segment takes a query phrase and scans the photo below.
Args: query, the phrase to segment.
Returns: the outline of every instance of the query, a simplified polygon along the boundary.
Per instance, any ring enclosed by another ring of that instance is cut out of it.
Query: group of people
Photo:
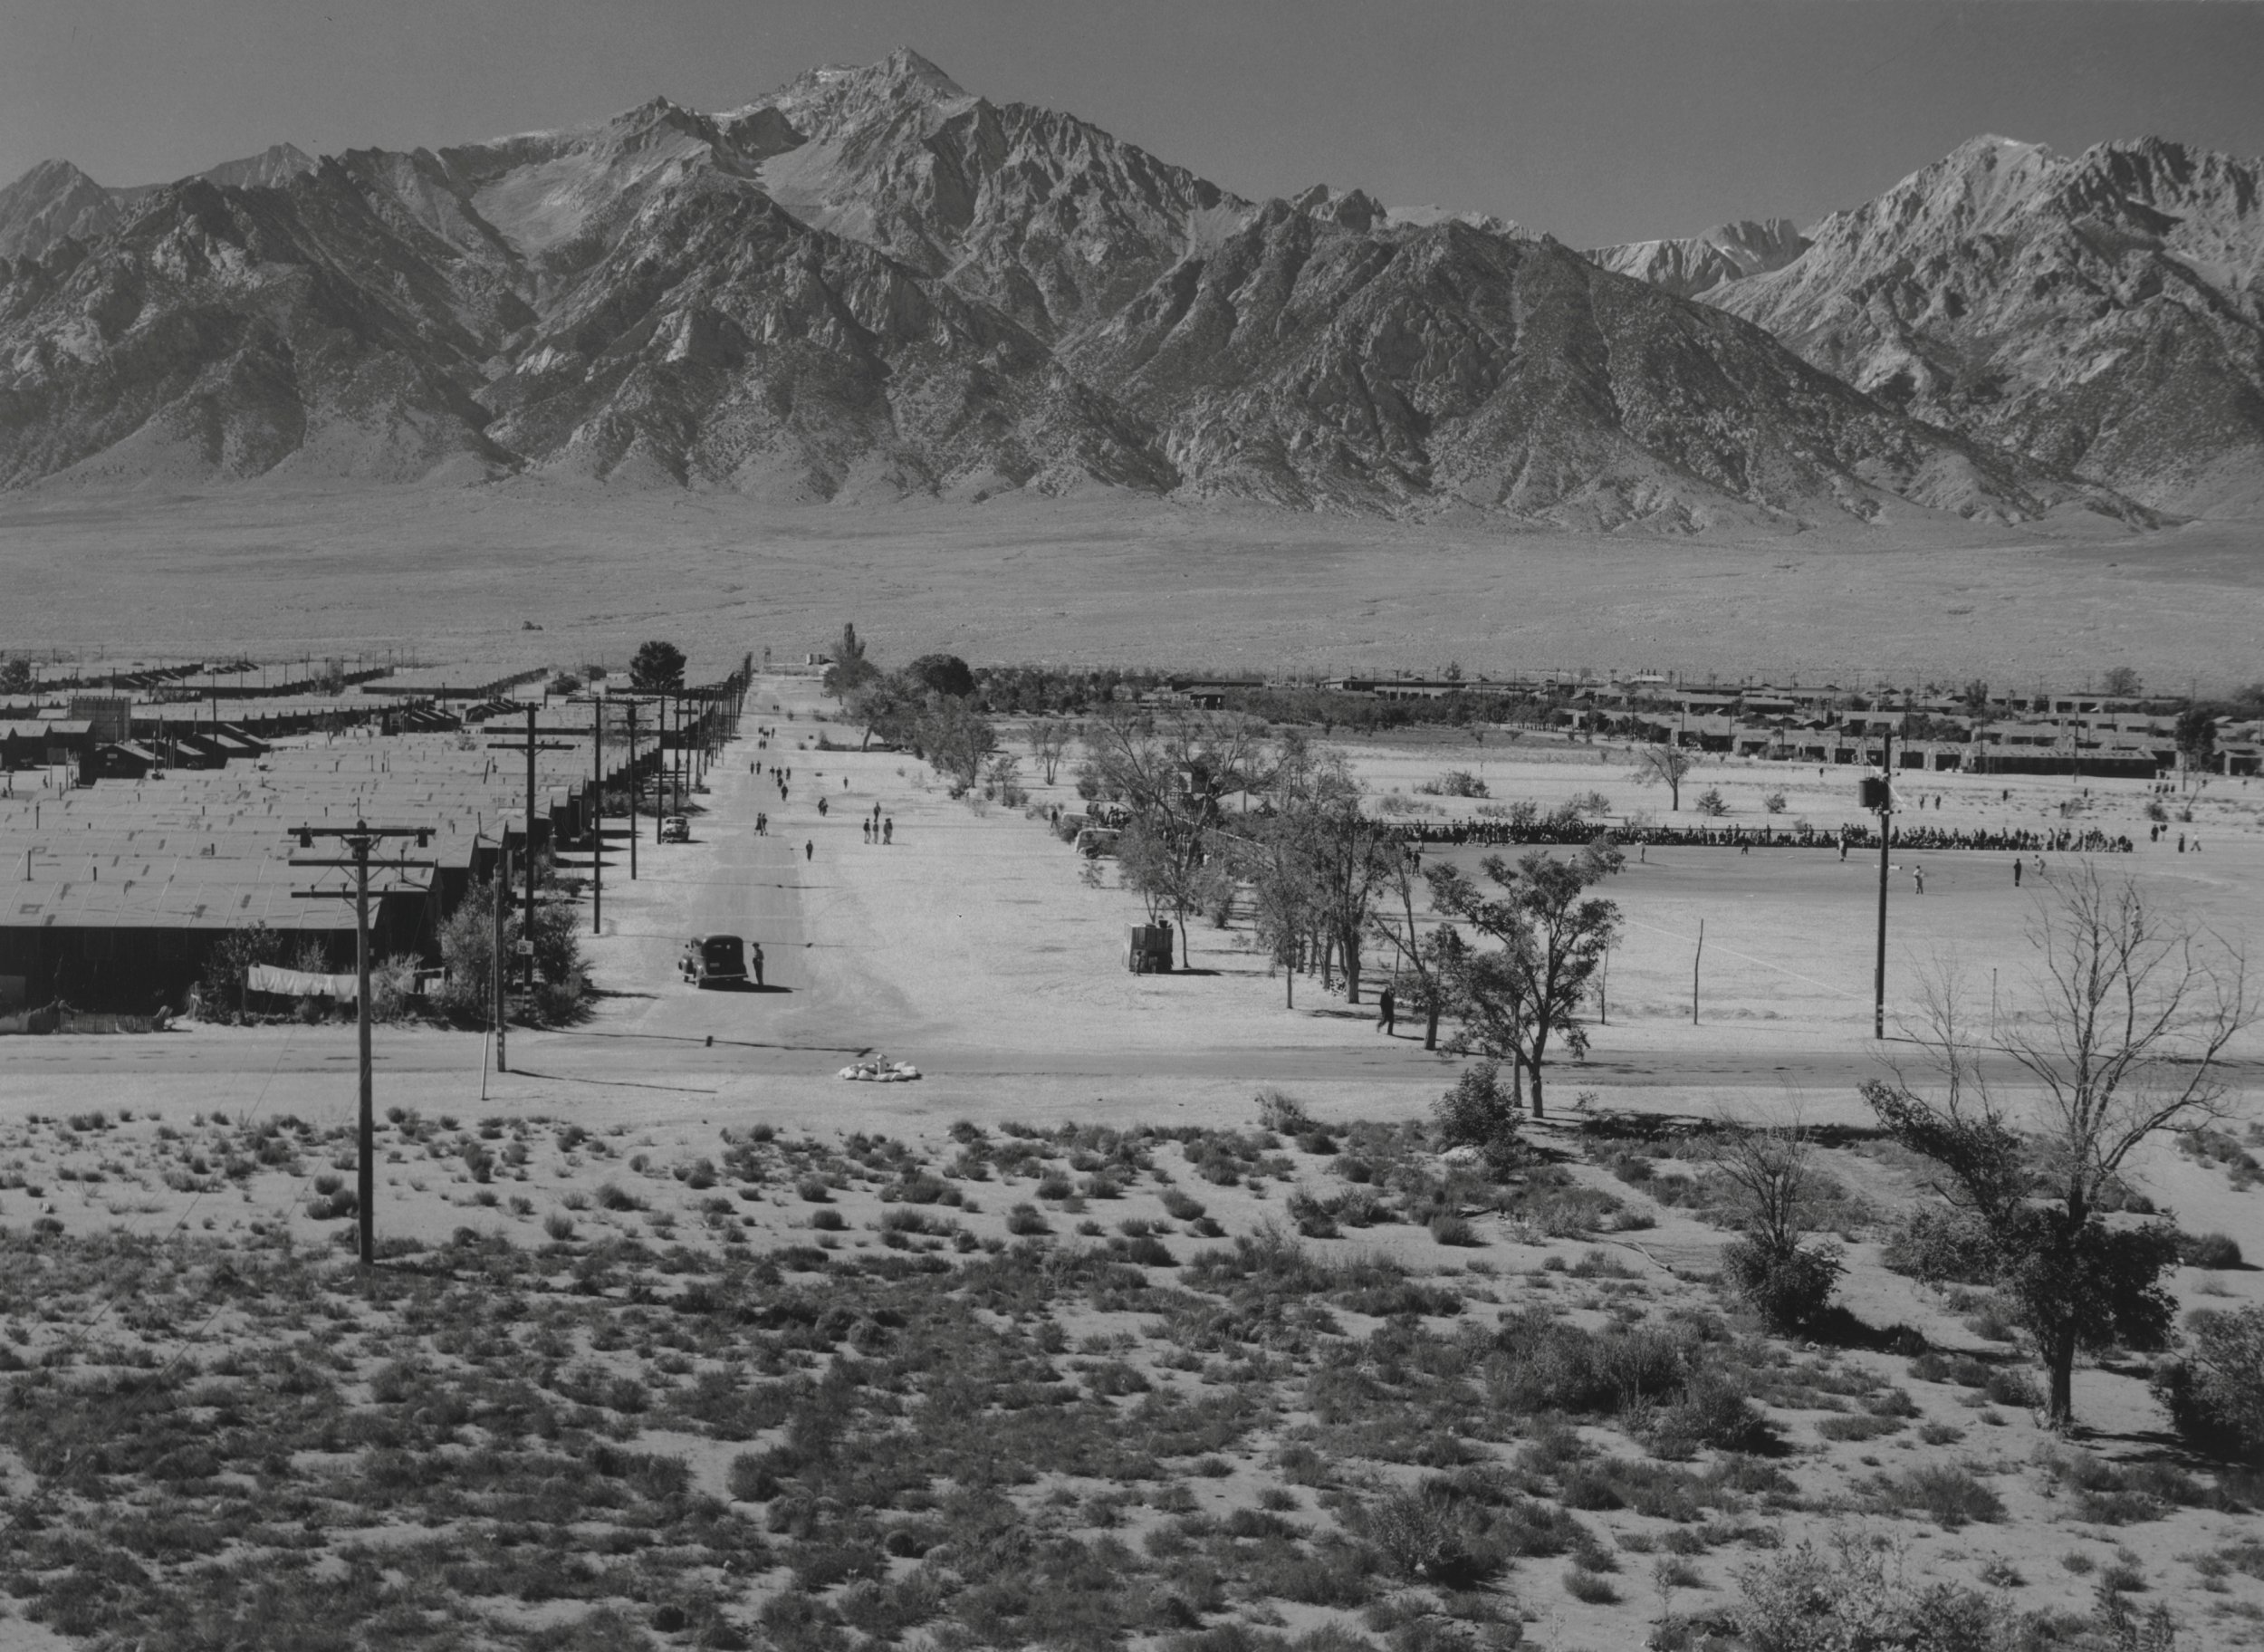
[[[1850,823],[1826,830],[1808,825],[1782,826],[1660,825],[1609,826],[1565,814],[1524,821],[1484,819],[1410,823],[1398,829],[1402,842],[1411,845],[1479,846],[1583,846],[1604,835],[1625,846],[1838,849],[1844,856],[1851,849],[1877,848],[1880,840],[1875,827]],[[1893,842],[1900,847],[1949,850],[2051,851],[2066,853],[2133,852],[2134,846],[2127,836],[2111,836],[2096,830],[2046,831],[1953,828],[1896,824]]]

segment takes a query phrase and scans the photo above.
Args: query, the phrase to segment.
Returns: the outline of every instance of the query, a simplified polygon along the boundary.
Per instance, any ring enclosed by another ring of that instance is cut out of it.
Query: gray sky
[[[598,119],[657,93],[709,110],[741,104],[819,62],[866,62],[903,43],[925,53],[976,93],[1065,109],[1248,196],[1287,193],[1313,181],[1366,187],[1393,205],[1431,202],[1510,216],[1577,245],[1695,232],[1731,216],[1814,216],[1865,198],[1971,136],[1992,131],[2073,151],[2096,140],[2153,133],[2251,158],[2264,151],[2264,6],[2227,0],[0,0],[0,181],[50,156],[71,159],[107,184],[168,178],[286,139],[310,151],[439,144]]]

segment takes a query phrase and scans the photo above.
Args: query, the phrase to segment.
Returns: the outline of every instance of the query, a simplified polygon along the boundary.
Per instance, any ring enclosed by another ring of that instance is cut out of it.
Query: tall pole
[[[1876,940],[1875,965],[1875,1040],[1883,1040],[1885,975],[1889,870],[1892,839],[1892,727],[1883,730],[1882,763],[1885,774],[1879,814],[1880,849]]]
[[[493,935],[491,946],[491,975],[496,1071],[507,1072],[506,1019],[507,994],[504,946],[505,927],[504,916],[509,900],[510,871],[507,835],[499,832],[499,859],[492,904]]]
[[[637,702],[633,698],[627,703],[628,771],[631,800],[629,842],[629,875],[632,881],[637,880],[638,833],[637,816]]]
[[[533,854],[535,808],[536,759],[536,706],[531,702],[526,708],[527,728],[527,782],[525,845],[526,879],[523,937],[532,943],[535,931],[535,858]],[[534,984],[534,959],[531,951],[527,954],[525,988],[531,993]]]
[[[355,861],[356,882],[359,1088],[357,1206],[360,1263],[366,1270],[374,1263],[374,1111],[373,1101],[369,908],[369,857],[372,840],[361,836],[350,840]]]
[[[602,936],[603,790],[604,786],[603,744],[604,702],[601,698],[593,703],[593,778],[591,822],[593,912],[593,936]]]
[[[667,698],[665,687],[660,693],[657,711],[657,760],[655,789],[656,845],[661,841],[660,834],[663,818],[667,812]]]

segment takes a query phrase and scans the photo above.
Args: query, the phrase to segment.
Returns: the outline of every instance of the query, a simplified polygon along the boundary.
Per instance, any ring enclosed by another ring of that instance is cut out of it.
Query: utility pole
[[[429,846],[429,828],[372,828],[359,820],[352,828],[317,828],[302,824],[296,832],[300,850],[312,850],[316,835],[341,840],[352,859],[341,860],[292,860],[293,866],[352,869],[356,877],[352,890],[327,889],[293,891],[296,898],[354,898],[356,908],[359,1075],[357,1214],[360,1263],[365,1270],[374,1263],[374,1114],[372,1069],[369,898],[370,851],[386,840],[414,838],[419,850]],[[387,863],[405,871],[411,865],[430,869],[435,862],[403,859]]]
[[[1880,830],[1880,851],[1875,978],[1875,1040],[1884,1040],[1884,1023],[1889,875],[1892,838],[1893,795],[1892,728],[1883,728],[1882,766],[1883,775],[1878,786],[1877,803]]]
[[[632,881],[637,880],[638,830],[637,815],[638,783],[637,771],[637,702],[633,698],[627,703],[628,771],[630,794],[629,875]]]
[[[535,723],[537,708],[532,702],[525,707],[526,722],[523,741],[490,741],[491,749],[523,750],[526,756],[525,843],[526,879],[523,937],[529,945],[526,952],[525,985],[531,992],[534,984],[534,962],[531,943],[535,932],[535,859],[533,851],[536,803],[536,752],[578,750],[574,743],[537,741],[538,733],[579,732],[575,731],[538,730]]]
[[[507,1071],[506,1026],[507,995],[506,974],[504,960],[504,915],[508,903],[510,871],[507,832],[499,830],[499,853],[491,910],[493,927],[491,945],[491,989],[496,1069],[499,1073]]]

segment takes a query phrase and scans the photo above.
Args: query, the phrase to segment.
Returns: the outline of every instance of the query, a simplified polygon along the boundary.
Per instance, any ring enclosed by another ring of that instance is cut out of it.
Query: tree
[[[14,695],[28,694],[34,691],[35,681],[33,665],[29,659],[19,657],[11,657],[0,661],[0,694]]]
[[[930,653],[916,659],[904,668],[902,676],[923,693],[932,692],[950,697],[967,698],[974,693],[976,685],[971,669],[964,659],[947,653]]]
[[[1576,1013],[1605,955],[1620,933],[1618,907],[1587,891],[1620,869],[1625,858],[1605,837],[1570,860],[1559,860],[1543,850],[1528,852],[1511,869],[1501,856],[1487,856],[1481,868],[1501,894],[1492,896],[1452,864],[1427,872],[1434,908],[1498,943],[1491,949],[1467,948],[1454,960],[1451,993],[1463,1025],[1448,1047],[1513,1061],[1513,1082],[1530,1082],[1533,1116],[1544,1116],[1542,1068],[1551,1042],[1559,1039],[1576,1057],[1584,1055],[1589,1041]]]
[[[1805,1246],[1802,1242],[1812,1227],[1820,1188],[1812,1166],[1812,1136],[1797,1115],[1786,1120],[1755,1122],[1722,1117],[1708,1140],[1708,1158],[1731,1188],[1730,1209],[1741,1234],[1724,1253],[1725,1267],[1740,1292],[1776,1330],[1789,1332],[1811,1325],[1828,1307],[1845,1263],[1837,1244]]]
[[[868,658],[865,646],[856,634],[853,624],[845,624],[840,637],[832,649],[833,658],[820,680],[822,692],[838,699],[846,699],[849,693],[880,676],[879,668]]]
[[[2184,758],[2187,769],[2205,767],[2213,755],[2216,743],[2216,718],[2208,707],[2190,705],[2177,718],[2174,736],[2177,748]]]
[[[1079,725],[1057,718],[1034,718],[1030,725],[1029,739],[1033,761],[1042,768],[1046,785],[1055,784],[1058,769],[1077,739]]]
[[[1989,687],[1985,680],[1976,678],[1968,681],[1959,692],[1958,702],[1967,716],[1976,719],[1983,719],[1988,716],[1990,704]]]
[[[1679,786],[1695,765],[1696,760],[1692,753],[1670,741],[1645,745],[1636,756],[1636,766],[1630,776],[1640,784],[1648,785],[1663,783],[1670,789],[1671,809],[1679,812]]]
[[[964,700],[937,695],[911,724],[915,751],[946,778],[953,796],[960,796],[977,783],[984,759],[998,746],[993,723]]]
[[[1147,840],[1138,858],[1139,877],[1157,879],[1142,892],[1158,892],[1179,923],[1183,968],[1188,965],[1186,918],[1200,908],[1209,881],[1200,874],[1216,846],[1212,838],[1223,816],[1223,800],[1258,786],[1266,772],[1266,755],[1256,723],[1239,716],[1181,710],[1158,717],[1117,707],[1087,726],[1088,773],[1080,773],[1080,792],[1089,779],[1095,795],[1125,803]],[[1127,865],[1124,877],[1132,884],[1135,866]]]
[[[676,689],[683,687],[687,662],[683,651],[671,642],[653,639],[640,645],[632,659],[629,671],[632,687],[641,689]]]
[[[1396,975],[1401,968],[1412,975],[1415,985],[1407,996],[1409,1009],[1425,1016],[1425,1050],[1436,1051],[1439,1018],[1449,999],[1448,972],[1441,966],[1440,937],[1454,936],[1451,928],[1434,928],[1428,937],[1421,933],[1415,910],[1415,891],[1421,881],[1416,857],[1402,852],[1387,867],[1380,903],[1384,910],[1371,917],[1371,932],[1391,950],[1396,961]]]
[[[2139,674],[2133,667],[2118,666],[2108,670],[2101,680],[2104,694],[2120,697],[2134,696],[2142,693],[2142,681]]]
[[[445,1010],[476,1024],[487,1024],[492,1012],[495,884],[493,879],[473,885],[440,927],[438,941],[447,973],[438,998]],[[550,1025],[570,1022],[580,1015],[588,988],[576,911],[569,901],[543,898],[536,903],[532,943],[540,984],[526,1011],[531,1021]],[[525,928],[523,904],[506,889],[502,941],[504,956],[512,956]]]
[[[2172,1303],[2158,1282],[2178,1257],[2174,1228],[2111,1225],[2105,1217],[2122,1202],[2122,1175],[2133,1154],[2151,1138],[2189,1131],[2225,1116],[2224,1051],[2258,1013],[2242,956],[2211,934],[2149,905],[2134,879],[2109,880],[2086,860],[2043,879],[2029,935],[2038,960],[2025,1012],[2004,1021],[1990,1045],[2020,1072],[2034,1099],[2020,1106],[1999,1095],[1980,1060],[1955,976],[1929,981],[1916,1033],[1934,1075],[1923,1093],[1902,1075],[1866,1082],[1863,1094],[1891,1136],[1939,1167],[1933,1187],[1972,1234],[1974,1272],[2006,1289],[2048,1376],[2048,1418],[2056,1428],[2073,1423],[2072,1371],[2079,1349],[2159,1347],[2171,1324]]]
[[[923,698],[908,692],[900,678],[877,672],[841,696],[845,714],[861,726],[860,750],[868,749],[876,735],[892,745],[905,744],[913,724],[923,709]]]

